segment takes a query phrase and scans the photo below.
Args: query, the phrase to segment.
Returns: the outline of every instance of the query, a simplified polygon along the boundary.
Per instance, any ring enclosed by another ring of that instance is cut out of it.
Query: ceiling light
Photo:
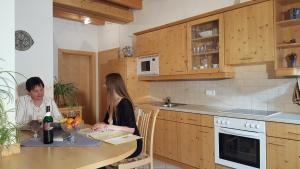
[[[91,23],[91,19],[89,17],[85,17],[84,20],[84,24],[90,24]]]

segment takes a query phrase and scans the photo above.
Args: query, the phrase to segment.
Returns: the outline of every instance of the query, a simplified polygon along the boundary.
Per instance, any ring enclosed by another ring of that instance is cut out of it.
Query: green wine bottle
[[[51,115],[50,108],[50,106],[46,106],[46,113],[43,120],[43,143],[45,144],[49,144],[53,143],[53,126],[52,128],[53,119]]]

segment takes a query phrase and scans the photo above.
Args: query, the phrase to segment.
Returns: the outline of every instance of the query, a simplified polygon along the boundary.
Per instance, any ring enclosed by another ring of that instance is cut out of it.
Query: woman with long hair
[[[93,128],[94,130],[105,129],[116,130],[128,132],[140,136],[140,134],[136,124],[136,121],[132,101],[128,93],[123,80],[120,74],[116,73],[111,73],[106,76],[105,86],[107,93],[107,112],[103,123],[94,124]],[[137,143],[137,147],[135,151],[129,158],[135,157],[139,155],[142,149],[142,140],[138,138]]]

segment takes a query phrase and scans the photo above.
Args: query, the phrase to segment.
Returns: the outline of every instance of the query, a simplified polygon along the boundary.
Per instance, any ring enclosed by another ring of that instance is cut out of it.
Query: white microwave
[[[159,75],[159,55],[155,54],[157,55],[152,55],[142,56],[138,58],[137,59],[137,74],[140,75],[155,76]]]

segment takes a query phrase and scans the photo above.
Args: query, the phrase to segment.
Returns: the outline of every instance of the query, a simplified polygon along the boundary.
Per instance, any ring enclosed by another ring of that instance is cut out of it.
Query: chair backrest
[[[154,106],[148,105],[140,105],[142,106],[138,106],[137,116],[136,121],[137,119],[137,125],[140,132],[140,134],[143,138],[143,148],[142,153],[145,153],[153,157],[153,144],[154,132],[155,128],[156,118],[159,112],[159,108]]]

